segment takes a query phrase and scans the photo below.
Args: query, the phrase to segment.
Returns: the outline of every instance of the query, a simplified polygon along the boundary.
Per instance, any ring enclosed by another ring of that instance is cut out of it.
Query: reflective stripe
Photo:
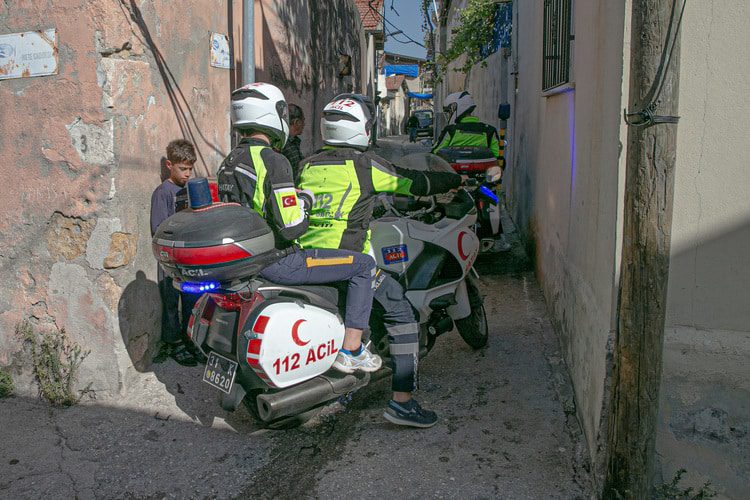
[[[255,188],[255,193],[253,193],[253,208],[262,216],[265,214],[265,197],[264,186],[267,170],[261,156],[261,151],[269,146],[251,146],[249,149],[255,171],[257,176],[257,180]]]
[[[409,335],[418,334],[419,331],[417,323],[407,323],[386,327],[388,334],[395,336],[404,335]]]
[[[341,199],[336,212],[334,215],[334,218],[339,219],[342,217],[342,208],[346,199],[350,193],[352,189],[352,183],[350,182],[346,190]]]
[[[409,343],[407,344],[389,344],[390,355],[417,355],[419,351],[419,343]]]
[[[320,258],[306,257],[306,264],[307,268],[322,266],[337,265],[349,265],[353,263],[354,257],[353,255],[342,257]]]
[[[252,179],[253,180],[257,181],[258,177],[256,175],[249,171],[243,168],[239,167],[235,167],[234,170]]]

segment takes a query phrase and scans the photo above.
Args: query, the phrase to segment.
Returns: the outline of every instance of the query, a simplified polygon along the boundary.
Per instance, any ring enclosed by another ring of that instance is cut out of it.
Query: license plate
[[[238,365],[238,363],[211,351],[208,357],[203,377],[203,381],[227,394],[230,393],[233,383]]]

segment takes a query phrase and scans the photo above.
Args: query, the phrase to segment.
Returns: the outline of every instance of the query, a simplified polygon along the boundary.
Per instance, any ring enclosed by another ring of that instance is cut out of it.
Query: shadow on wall
[[[353,84],[360,79],[361,55],[362,48],[358,29],[359,15],[352,3],[345,0],[318,2],[310,0],[306,2],[275,2],[278,20],[284,30],[281,37],[270,31],[264,14],[263,19],[263,60],[266,70],[259,76],[281,87],[290,103],[295,101],[291,94],[295,94],[300,105],[307,103],[311,112],[307,114],[305,135],[309,134],[313,145],[320,145],[319,123],[323,108],[335,95],[345,92],[360,91]],[[339,77],[340,55],[351,55],[352,76]],[[288,61],[284,61],[278,47],[288,54]]]
[[[171,104],[178,124],[184,138],[191,141],[196,147],[196,152],[202,164],[209,168],[201,151],[200,144],[204,144],[221,156],[226,156],[218,145],[206,138],[197,122],[188,102],[168,64],[155,42],[150,32],[141,10],[134,0],[130,0],[129,5],[123,0],[119,4],[124,16],[137,27],[137,31],[131,28],[132,33],[140,40],[142,44],[150,49]],[[202,140],[196,141],[196,134]]]
[[[747,264],[747,257],[750,253],[750,221],[717,235],[676,250],[671,260],[668,307],[660,407],[660,420],[658,449],[664,480],[668,481],[681,466],[687,470],[686,481],[699,486],[708,479],[712,482],[712,488],[732,498],[746,497],[747,491],[747,472],[750,468],[750,343],[750,309],[747,304],[750,293],[750,268]]]
[[[153,357],[160,338],[159,328],[161,315],[161,302],[157,283],[147,278],[144,272],[139,270],[136,274],[135,279],[125,287],[118,303],[118,313],[120,330],[124,343],[133,366],[140,372],[147,371]]]
[[[161,300],[157,283],[148,279],[143,271],[137,271],[135,280],[128,284],[121,296],[118,306],[120,331],[132,365],[140,373],[152,372],[172,396],[177,406],[188,416],[203,425],[212,425],[217,417],[227,419],[229,415],[211,397],[219,394],[201,382],[204,366],[190,367],[182,367],[171,359],[158,363],[151,363],[160,346],[161,334]]]

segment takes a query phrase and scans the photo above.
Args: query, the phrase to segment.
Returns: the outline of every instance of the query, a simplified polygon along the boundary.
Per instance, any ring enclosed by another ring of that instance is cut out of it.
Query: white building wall
[[[542,92],[543,2],[517,2],[514,27],[513,54],[518,79],[509,134],[511,163],[507,172],[509,209],[536,262],[536,270],[563,344],[566,359],[574,385],[578,410],[592,458],[601,459],[597,455],[603,405],[609,400],[605,392],[608,346],[613,330],[620,218],[621,166],[620,148],[625,7],[624,3],[616,0],[581,0],[574,2],[571,88],[545,97]]]
[[[714,489],[730,498],[746,498],[749,492],[747,472],[750,468],[750,143],[748,136],[750,122],[750,58],[737,48],[750,46],[750,31],[746,25],[750,15],[750,4],[745,0],[708,0],[688,3],[682,27],[678,139],[669,292],[658,448],[664,479],[670,480],[679,468],[687,469],[686,479],[694,486],[710,480]]]

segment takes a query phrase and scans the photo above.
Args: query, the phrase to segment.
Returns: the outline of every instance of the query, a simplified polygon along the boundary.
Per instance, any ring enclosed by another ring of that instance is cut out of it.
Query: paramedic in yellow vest
[[[342,94],[325,106],[321,123],[321,132],[325,146],[321,152],[305,160],[301,173],[299,188],[315,192],[315,203],[311,212],[309,228],[299,239],[303,248],[332,248],[363,252],[369,252],[369,226],[377,193],[397,193],[421,196],[446,192],[459,186],[461,182],[460,176],[451,172],[443,173],[414,171],[398,167],[368,150],[374,119],[374,107],[368,97],[357,94]],[[383,416],[392,423],[416,427],[430,427],[438,421],[434,411],[423,409],[412,396],[417,384],[417,371],[419,344],[418,327],[412,307],[405,297],[402,286],[386,273],[379,270],[375,283],[375,298],[384,309],[383,320],[388,336],[393,374],[392,384],[393,396]]]
[[[443,130],[432,151],[435,155],[442,149],[452,147],[475,147],[488,148],[498,160],[498,164],[502,167],[504,163],[502,159],[503,152],[497,130],[492,126],[482,122],[472,114],[476,107],[474,100],[467,91],[450,93],[445,99],[443,109],[449,118],[449,123]],[[502,223],[500,223],[499,231],[494,247],[495,251],[506,251],[511,248],[510,244],[506,241],[503,232]]]
[[[231,99],[232,126],[241,133],[242,139],[222,163],[217,174],[220,201],[239,203],[254,209],[263,216],[274,232],[277,248],[287,250],[286,256],[262,270],[260,277],[281,285],[321,284],[348,281],[348,288],[345,315],[345,337],[333,365],[335,369],[347,373],[358,371],[373,372],[380,368],[382,361],[380,357],[369,352],[361,343],[363,329],[367,327],[372,306],[375,271],[375,262],[372,257],[353,251],[322,249],[301,250],[296,241],[308,228],[308,213],[314,199],[310,192],[297,192],[293,180],[292,168],[286,158],[271,148],[282,149],[289,132],[287,105],[282,92],[276,87],[266,83],[254,83],[233,91]]]

